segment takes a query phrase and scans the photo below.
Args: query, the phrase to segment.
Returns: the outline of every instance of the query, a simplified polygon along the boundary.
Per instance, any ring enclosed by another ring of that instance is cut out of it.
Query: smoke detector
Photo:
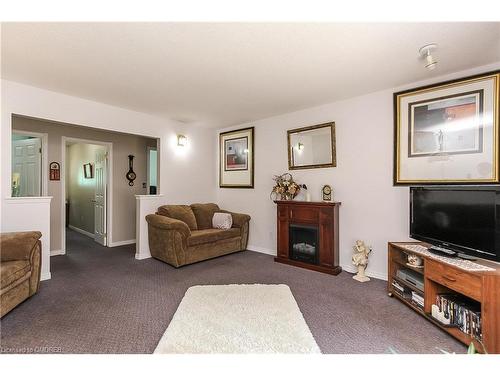
[[[420,56],[425,60],[425,66],[428,70],[432,70],[436,68],[438,61],[433,57],[432,52],[436,50],[437,48],[437,44],[433,43],[432,44],[428,44],[420,48],[419,51]]]

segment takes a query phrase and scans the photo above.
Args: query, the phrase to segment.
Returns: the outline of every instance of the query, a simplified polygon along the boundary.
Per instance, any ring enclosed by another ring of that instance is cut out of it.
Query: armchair
[[[0,288],[0,318],[9,312],[19,304],[37,292],[39,287],[41,267],[41,233],[36,231],[28,232],[2,233],[0,236],[0,273],[1,277]]]

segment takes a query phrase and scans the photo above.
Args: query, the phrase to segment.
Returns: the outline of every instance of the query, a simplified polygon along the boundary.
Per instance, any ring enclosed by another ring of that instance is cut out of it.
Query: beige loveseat
[[[37,292],[39,287],[41,266],[41,233],[37,231],[25,232],[2,233],[0,236],[0,252],[1,256],[0,269],[1,282],[0,289],[0,317],[2,317],[19,304]]]
[[[233,213],[220,209],[217,204],[208,203],[204,204],[180,205],[169,205],[161,206],[156,214],[147,215],[149,247],[152,256],[173,266],[177,267],[235,252],[246,250],[248,238],[250,216],[245,214]],[[229,230],[212,229],[212,218],[216,212],[231,213],[233,224]]]

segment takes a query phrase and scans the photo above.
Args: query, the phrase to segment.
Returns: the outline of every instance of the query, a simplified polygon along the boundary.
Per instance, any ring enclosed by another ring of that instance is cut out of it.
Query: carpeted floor
[[[30,351],[74,353],[152,353],[162,336],[187,289],[194,285],[256,283],[269,284],[285,284],[289,286],[311,331],[323,353],[389,353],[389,347],[401,353],[439,353],[438,348],[459,353],[466,351],[463,345],[405,306],[386,295],[385,282],[377,280],[362,284],[355,281],[344,271],[337,277],[275,263],[272,256],[248,251],[226,256],[177,269],[154,259],[134,260],[134,245],[112,248],[101,247],[89,238],[68,230],[68,255],[51,257],[52,280],[42,282],[40,292],[1,319],[1,353]]]

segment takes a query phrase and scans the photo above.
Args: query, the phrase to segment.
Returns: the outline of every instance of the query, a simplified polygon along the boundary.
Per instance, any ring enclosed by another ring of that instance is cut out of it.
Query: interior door
[[[95,241],[104,246],[107,246],[107,226],[106,215],[107,183],[107,153],[105,149],[96,151],[95,159],[95,195],[94,204],[95,226],[95,235],[94,237]]]
[[[16,140],[12,141],[12,183],[16,182],[17,188],[13,190],[13,196],[41,196],[41,138],[28,138],[30,139]]]

